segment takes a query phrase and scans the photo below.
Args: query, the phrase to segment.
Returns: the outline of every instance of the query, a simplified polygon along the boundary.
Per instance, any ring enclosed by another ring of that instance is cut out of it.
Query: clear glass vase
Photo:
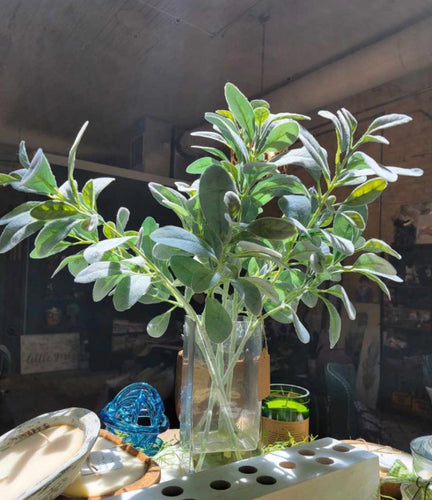
[[[259,443],[261,403],[258,399],[258,363],[262,348],[262,325],[255,326],[245,321],[236,321],[230,336],[222,343],[215,343],[209,340],[203,326],[197,325],[188,317],[185,322],[180,409],[180,436],[181,446],[190,453],[190,469],[197,471],[222,462],[239,460],[244,457],[244,452],[257,449]]]

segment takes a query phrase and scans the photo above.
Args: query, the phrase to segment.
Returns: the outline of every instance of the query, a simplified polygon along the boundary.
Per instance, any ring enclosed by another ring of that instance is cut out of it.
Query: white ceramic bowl
[[[61,410],[44,414],[34,418],[18,426],[0,437],[0,452],[6,452],[27,437],[50,427],[64,424],[81,429],[83,433],[83,441],[79,450],[65,462],[59,464],[55,471],[48,476],[33,484],[25,493],[20,495],[16,500],[52,500],[59,496],[74,479],[80,471],[82,465],[94,444],[100,430],[100,421],[96,414],[89,410],[81,408],[68,408]]]

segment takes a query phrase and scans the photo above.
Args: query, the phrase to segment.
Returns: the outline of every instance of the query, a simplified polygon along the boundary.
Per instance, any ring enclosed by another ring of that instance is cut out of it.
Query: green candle
[[[263,401],[262,412],[262,416],[276,420],[288,422],[306,420],[309,416],[309,391],[303,388],[297,386],[282,384],[272,384],[271,389],[270,396]]]

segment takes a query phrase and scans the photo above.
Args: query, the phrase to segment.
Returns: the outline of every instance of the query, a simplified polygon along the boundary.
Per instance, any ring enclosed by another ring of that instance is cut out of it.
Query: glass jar
[[[305,441],[309,434],[309,410],[310,394],[308,390],[299,386],[288,384],[271,384],[270,395],[262,402],[262,443],[266,445],[279,441],[288,441],[291,437],[297,442]]]

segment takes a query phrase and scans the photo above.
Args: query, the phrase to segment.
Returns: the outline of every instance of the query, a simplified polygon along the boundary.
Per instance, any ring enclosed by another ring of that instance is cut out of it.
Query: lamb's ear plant
[[[368,143],[389,144],[380,131],[410,121],[407,115],[393,114],[377,117],[363,134],[356,134],[357,121],[349,111],[342,109],[335,114],[323,110],[319,114],[333,123],[337,144],[334,158],[329,158],[327,152],[300,123],[309,117],[293,113],[272,114],[265,100],[248,100],[232,83],[224,86],[228,109],[204,114],[214,131],[197,132],[192,135],[211,140],[212,146],[195,146],[207,154],[189,165],[187,172],[200,175],[193,183],[177,182],[177,190],[154,182],[149,184],[150,194],[162,205],[172,210],[180,224],[161,227],[151,216],[146,217],[139,228],[128,228],[129,210],[121,206],[114,221],[105,220],[98,210],[97,197],[112,182],[113,178],[96,178],[79,187],[74,177],[76,151],[87,124],[82,127],[69,153],[68,180],[60,187],[42,150],[38,150],[30,162],[23,141],[19,149],[20,169],[8,174],[0,174],[0,184],[35,196],[0,219],[5,227],[0,238],[0,253],[7,252],[30,235],[37,234],[30,257],[37,259],[46,258],[72,247],[77,251],[63,260],[54,274],[67,267],[78,283],[92,283],[95,302],[111,295],[115,309],[122,312],[137,304],[167,303],[166,312],[152,319],[147,326],[148,335],[159,338],[165,332],[172,311],[180,307],[197,325],[197,342],[203,350],[213,382],[221,391],[228,378],[218,371],[213,343],[221,343],[229,337],[239,316],[250,323],[250,332],[267,317],[286,324],[292,323],[301,342],[309,342],[309,333],[296,312],[301,301],[311,309],[321,300],[328,310],[330,345],[334,346],[339,338],[341,326],[339,313],[331,298],[339,298],[351,319],[355,318],[355,309],[341,283],[343,273],[360,273],[376,283],[385,294],[390,295],[383,278],[400,282],[393,267],[380,253],[401,257],[387,243],[375,238],[367,240],[362,236],[368,220],[368,205],[379,197],[389,182],[395,182],[399,175],[420,176],[423,171],[382,165],[361,150]],[[291,164],[304,168],[311,177],[307,186],[297,176],[279,172],[279,166],[286,170]],[[205,293],[205,307],[202,315],[197,314],[191,301],[195,293]],[[265,206],[276,197],[280,213],[277,217],[266,215]],[[228,368],[235,366],[248,335],[231,356]],[[338,196],[338,188],[352,187],[348,195]]]

